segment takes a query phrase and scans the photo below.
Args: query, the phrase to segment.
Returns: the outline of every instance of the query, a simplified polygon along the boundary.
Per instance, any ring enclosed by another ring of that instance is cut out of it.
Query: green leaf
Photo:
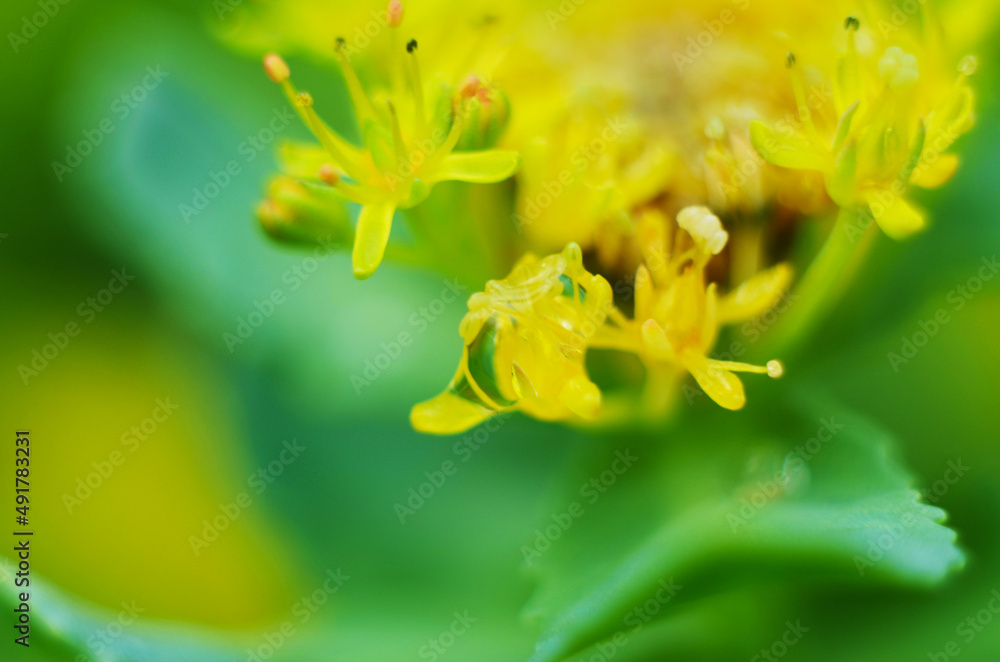
[[[245,654],[236,642],[220,631],[209,634],[206,630],[174,623],[155,622],[145,615],[141,600],[123,603],[118,609],[109,610],[70,596],[33,572],[31,579],[30,605],[31,625],[29,641],[33,652],[38,650],[43,659],[75,660],[201,660],[205,662],[237,662],[245,658]],[[8,614],[21,603],[12,582],[4,581],[0,586],[0,606]],[[119,630],[108,629],[113,625]],[[4,576],[10,570],[0,572]]]
[[[540,585],[524,614],[542,624],[542,634],[531,662],[562,660],[597,642],[627,630],[626,614],[656,595],[662,582],[673,581],[683,587],[667,609],[735,587],[746,578],[768,577],[786,583],[805,574],[865,584],[876,581],[931,586],[963,564],[963,554],[955,547],[955,533],[942,525],[944,511],[920,502],[911,480],[892,455],[889,436],[866,421],[828,403],[807,401],[769,411],[758,421],[736,414],[689,417],[686,426],[646,446],[634,438],[608,453],[592,467],[593,482],[584,482],[572,497],[557,505],[522,551],[529,566],[539,571]],[[624,472],[621,455],[636,457]]]
[[[491,150],[479,152],[463,152],[450,154],[444,160],[433,176],[435,181],[447,181],[451,180],[475,183],[492,183],[502,181],[508,178],[516,172],[520,164],[520,158],[518,152],[503,150]]]

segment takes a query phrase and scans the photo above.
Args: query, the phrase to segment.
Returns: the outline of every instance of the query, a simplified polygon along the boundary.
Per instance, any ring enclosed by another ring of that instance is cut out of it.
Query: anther
[[[791,68],[796,64],[796,59],[794,53],[788,52],[786,55],[786,67]]]
[[[328,163],[324,163],[319,169],[318,176],[321,181],[331,186],[335,185],[339,182],[340,178],[339,174],[332,164]]]
[[[847,17],[844,24],[845,29],[850,30],[856,30],[860,29],[860,20],[856,17],[852,15]]]
[[[977,58],[969,54],[962,59],[959,65],[959,72],[966,76],[972,76],[976,71],[978,64]]]
[[[313,106],[313,99],[310,93],[306,92],[299,92],[295,98],[295,102],[298,107],[305,108],[309,108]]]
[[[265,70],[269,78],[276,83],[282,83],[288,80],[290,76],[290,72],[289,68],[283,59],[277,54],[272,53],[265,56],[263,60]]]
[[[411,54],[417,50],[418,44],[416,39],[411,39],[406,43],[406,48],[407,52]]]
[[[784,373],[784,366],[779,360],[773,359],[766,363],[767,373],[771,378],[780,378]]]
[[[403,6],[400,0],[392,0],[389,4],[387,9],[388,19],[388,26],[395,28],[400,26],[403,16]]]
[[[474,76],[469,76],[463,83],[459,89],[460,96],[465,99],[470,99],[478,94],[482,86],[482,84],[478,77]]]

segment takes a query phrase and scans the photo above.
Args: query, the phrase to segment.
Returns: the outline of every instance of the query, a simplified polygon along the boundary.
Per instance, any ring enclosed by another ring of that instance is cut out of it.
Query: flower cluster
[[[910,16],[874,1],[858,13],[853,1],[835,0],[795,13],[776,0],[747,3],[707,2],[695,7],[641,0],[581,5],[557,30],[538,30],[545,17],[530,4],[437,1],[456,17],[445,27],[413,16],[419,36],[448,34],[436,47],[429,78],[421,74],[416,40],[402,43],[403,4],[393,0],[379,18],[391,44],[388,51],[338,39],[332,51],[320,48],[324,21],[317,21],[299,45],[337,61],[360,137],[357,145],[319,118],[309,95],[294,88],[286,62],[273,53],[264,57],[266,73],[282,87],[319,144],[287,143],[279,154],[284,173],[273,181],[258,216],[275,239],[307,243],[323,236],[353,247],[354,276],[369,278],[385,257],[466,276],[480,283],[509,269],[507,278],[487,281],[461,323],[462,355],[455,376],[442,394],[412,408],[412,425],[425,432],[454,434],[499,412],[516,409],[538,419],[597,424],[667,415],[689,377],[718,405],[734,411],[747,403],[740,372],[781,376],[796,347],[837,303],[865,253],[836,230],[842,222],[874,220],[890,238],[906,238],[926,226],[925,216],[912,200],[912,187],[939,187],[957,170],[954,142],[973,127],[975,100],[970,81],[977,60],[955,57],[941,36],[954,21],[917,2]],[[766,315],[791,287],[802,302],[783,314],[745,364],[714,351],[725,325]],[[587,362],[636,356],[645,372],[623,390],[592,380]],[[395,213],[405,218],[412,237],[390,236]]]
[[[417,430],[435,433],[460,432],[501,411],[517,408],[543,420],[594,420],[601,411],[601,390],[586,376],[585,353],[591,347],[634,353],[648,369],[644,412],[666,410],[681,375],[689,372],[713,400],[727,409],[742,409],[746,400],[742,383],[734,372],[756,372],[780,378],[784,367],[775,359],[762,366],[710,358],[720,325],[750,318],[770,309],[791,281],[790,267],[781,264],[762,272],[720,300],[714,283],[706,284],[705,270],[709,260],[723,250],[729,238],[717,217],[704,207],[688,207],[679,212],[675,227],[659,211],[649,211],[638,221],[644,260],[634,279],[635,314],[630,320],[614,305],[611,287],[603,277],[591,274],[583,267],[581,249],[575,244],[542,260],[530,255],[523,257],[506,280],[488,282],[485,291],[472,296],[460,329],[465,345],[457,373],[444,393],[414,408],[410,419]]]
[[[274,53],[264,57],[264,67],[271,80],[279,84],[320,145],[296,145],[284,151],[286,171],[332,188],[344,198],[362,206],[356,229],[352,259],[355,278],[368,279],[380,265],[389,240],[395,210],[410,208],[424,201],[435,184],[444,181],[483,183],[502,181],[518,170],[519,154],[510,150],[456,151],[465,129],[467,115],[475,111],[477,121],[472,122],[472,134],[496,132],[488,126],[484,131],[482,106],[492,104],[496,96],[475,77],[468,78],[461,85],[436,89],[436,97],[429,100],[417,61],[418,42],[411,40],[405,45],[406,56],[398,58],[397,78],[405,78],[407,83],[387,92],[384,99],[376,104],[366,92],[348,56],[347,41],[338,38],[334,47],[352,102],[353,112],[364,140],[364,147],[355,146],[329,127],[314,110],[312,95],[297,90],[290,80],[290,69],[282,58]],[[389,7],[390,26],[396,30],[402,22],[402,5],[396,0]],[[399,117],[404,108],[410,114],[405,122]],[[440,108],[440,112],[430,113],[428,108]]]
[[[879,44],[878,31],[867,30],[864,56],[858,46],[861,23],[854,15],[845,19],[846,45],[833,70],[833,101],[837,122],[824,125],[822,116],[810,109],[806,99],[806,82],[794,53],[787,56],[797,110],[802,120],[800,130],[783,132],[756,120],[749,127],[754,147],[769,163],[786,168],[821,172],[830,198],[843,208],[866,207],[885,234],[897,239],[907,237],[925,227],[925,217],[905,198],[911,184],[926,188],[939,187],[951,177],[959,164],[957,156],[945,151],[974,124],[973,94],[967,80],[976,68],[975,58],[967,57],[960,63],[956,81],[948,80],[936,72],[928,49],[921,49],[922,58],[896,44]],[[921,72],[921,58],[930,71]]]

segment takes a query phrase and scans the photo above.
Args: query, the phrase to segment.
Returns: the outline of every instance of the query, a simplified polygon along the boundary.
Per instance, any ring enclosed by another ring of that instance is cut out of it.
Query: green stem
[[[841,208],[834,226],[825,243],[789,297],[789,306],[765,337],[760,348],[760,355],[785,360],[792,358],[840,300],[862,263],[876,231],[876,224],[853,209]]]

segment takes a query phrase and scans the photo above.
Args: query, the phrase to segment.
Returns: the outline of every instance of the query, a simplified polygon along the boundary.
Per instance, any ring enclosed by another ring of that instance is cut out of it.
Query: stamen
[[[728,233],[723,229],[720,220],[705,206],[690,206],[682,209],[677,216],[677,224],[689,234],[699,248],[712,255],[718,255],[724,248],[728,240]]]
[[[333,165],[329,163],[325,163],[320,168],[318,174],[318,178],[325,183],[331,186],[335,186],[339,181],[341,177]]]
[[[908,88],[914,84],[919,78],[919,70],[917,58],[913,54],[907,53],[901,48],[897,46],[889,46],[878,62],[878,74],[891,90],[900,90]]]
[[[290,71],[281,57],[275,54],[270,54],[264,58],[265,71],[271,80],[280,84],[286,97],[301,118],[331,155],[352,178],[362,181],[363,167],[348,155],[349,144],[327,128],[312,108],[313,100],[310,94],[306,92],[300,93],[290,81]]]
[[[483,87],[481,82],[477,76],[469,76],[459,88],[459,95],[464,99],[470,99],[478,94],[479,90]]]
[[[786,56],[786,66],[790,73],[799,118],[802,122],[809,134],[815,136],[816,130],[812,118],[812,112],[809,107],[806,98],[804,79],[800,70],[796,65],[796,59],[793,53],[789,52]]]
[[[389,3],[387,12],[388,14],[388,23],[390,27],[396,28],[401,24],[403,17],[403,6],[400,0],[393,0]]]
[[[359,126],[364,127],[368,120],[377,122],[378,118],[373,106],[362,85],[346,53],[346,41],[342,38],[338,38],[335,43],[335,49],[352,101]]]
[[[418,45],[416,39],[411,39],[406,46],[407,53],[409,54],[408,63],[406,69],[413,98],[416,123],[416,132],[418,136],[422,138],[427,136],[429,129],[425,114],[424,103],[423,87],[416,55]]]
[[[971,55],[968,55],[963,58],[960,63],[958,68],[961,75],[967,77],[973,76],[978,66],[978,61],[976,57]]]
[[[318,140],[343,170],[360,183],[365,180],[363,168],[351,159],[338,143],[338,138],[326,126],[316,113],[312,105],[313,101],[311,96],[307,93],[296,94],[291,99],[293,103],[299,110],[301,115]]]
[[[783,364],[777,360],[771,360],[767,362],[766,366],[759,366],[751,364],[738,362],[715,360],[709,360],[713,367],[734,372],[744,372],[758,374],[766,374],[772,378],[780,378],[784,372]]]
[[[397,114],[393,103],[389,100],[387,103],[391,119],[392,131],[394,146],[397,158],[401,160],[407,160],[408,156],[408,151],[401,129]]]
[[[432,156],[427,161],[426,167],[429,172],[439,165],[444,158],[452,152],[460,139],[464,126],[464,122],[468,100],[476,95],[481,84],[478,78],[471,75],[459,88],[459,96],[453,111],[453,121],[448,135],[443,143],[434,151]]]
[[[263,61],[265,70],[269,78],[276,83],[283,83],[289,79],[290,75],[290,69],[283,59],[277,54],[272,53],[265,56]]]
[[[856,35],[860,27],[860,20],[853,16],[848,16],[845,20],[845,28],[848,32],[846,42],[846,52],[838,63],[839,86],[837,90],[839,107],[843,108],[859,101],[862,95],[861,90],[859,59],[857,51]]]
[[[381,197],[377,193],[373,193],[371,187],[366,187],[347,184],[341,177],[340,174],[334,165],[330,163],[325,163],[320,168],[318,172],[318,178],[323,182],[335,189],[345,197],[350,200],[362,205],[369,204],[374,204],[380,201]]]
[[[722,141],[725,137],[726,133],[725,126],[721,118],[715,116],[710,119],[706,125],[704,131],[707,138],[717,142]]]

